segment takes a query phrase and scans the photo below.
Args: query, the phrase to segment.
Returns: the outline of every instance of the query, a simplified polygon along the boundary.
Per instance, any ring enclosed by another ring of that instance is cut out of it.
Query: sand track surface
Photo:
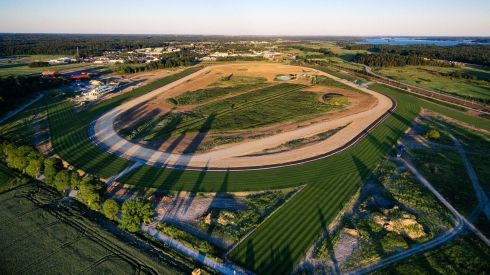
[[[142,162],[150,165],[174,167],[182,169],[190,168],[194,169],[205,168],[209,169],[240,168],[280,165],[321,155],[335,150],[347,144],[386,113],[394,104],[390,98],[347,81],[317,70],[297,66],[281,65],[291,67],[300,72],[307,72],[325,76],[362,91],[370,95],[376,99],[376,104],[367,110],[346,115],[339,118],[320,121],[304,127],[254,140],[248,140],[209,152],[197,154],[182,154],[174,152],[171,146],[163,151],[147,148],[142,145],[127,140],[118,135],[114,126],[116,119],[126,111],[151,101],[163,95],[168,96],[179,94],[180,86],[206,75],[212,70],[219,69],[227,70],[230,66],[240,66],[240,64],[226,64],[207,67],[199,71],[153,91],[120,105],[101,116],[92,123],[90,137],[98,146],[109,152],[130,160]],[[255,156],[245,156],[278,146],[292,140],[311,136],[346,125],[348,125],[329,138],[320,142],[304,147],[275,154]],[[207,134],[203,133],[196,136],[193,142],[201,142]],[[260,63],[256,66],[263,66],[267,67],[266,63]],[[269,77],[277,74],[269,72]],[[254,64],[246,63],[248,67]],[[277,64],[270,64],[270,66],[277,66]]]

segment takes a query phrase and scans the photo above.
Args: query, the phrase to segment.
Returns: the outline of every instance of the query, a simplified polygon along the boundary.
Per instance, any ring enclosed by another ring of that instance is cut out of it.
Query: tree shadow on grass
[[[221,209],[219,208],[213,208],[210,213],[211,215],[211,222],[207,230],[207,233],[212,234],[217,225],[218,220]],[[226,192],[228,188],[230,171],[228,170],[227,170],[222,183],[216,195],[210,205],[210,206],[214,206],[213,205],[218,198],[219,194]]]
[[[339,274],[341,273],[335,253],[335,251],[331,236],[330,235],[325,218],[323,212],[319,207],[317,211],[321,226],[321,230],[324,230],[324,241],[326,244],[329,255],[333,265],[333,270],[332,270],[334,274]]]
[[[174,185],[178,183],[184,173],[187,166],[191,159],[193,154],[206,136],[210,129],[215,118],[215,114],[209,116],[199,130],[199,133],[191,142],[176,161],[174,167],[167,176],[160,186],[167,190],[171,189]]]

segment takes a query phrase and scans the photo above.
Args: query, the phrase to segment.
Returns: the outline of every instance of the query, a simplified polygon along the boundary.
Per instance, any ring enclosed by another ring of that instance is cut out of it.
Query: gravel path
[[[220,263],[214,260],[199,252],[187,247],[156,230],[153,226],[149,225],[142,225],[142,231],[148,234],[166,244],[183,254],[205,265],[218,271],[223,274],[247,274],[249,273],[238,267],[231,264],[224,263]]]

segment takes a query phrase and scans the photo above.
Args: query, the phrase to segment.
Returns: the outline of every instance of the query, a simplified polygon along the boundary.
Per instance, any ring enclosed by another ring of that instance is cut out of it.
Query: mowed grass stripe
[[[300,249],[304,245],[303,236],[306,232],[318,232],[317,226],[321,228],[323,226],[318,223],[318,217],[311,215],[302,215],[305,210],[312,209],[335,209],[339,201],[335,198],[340,194],[348,194],[347,189],[351,188],[350,184],[344,184],[355,177],[351,176],[351,177],[337,178],[327,181],[329,185],[329,188],[320,192],[313,187],[306,187],[308,190],[303,190],[306,200],[301,200],[299,202],[293,202],[286,208],[281,211],[286,211],[287,215],[293,217],[299,217],[298,219],[290,220],[289,226],[274,232],[274,237],[270,239],[266,239],[254,238],[254,247],[259,250],[269,247],[270,243],[278,243],[287,242],[291,253]],[[256,260],[259,262],[263,261],[268,255],[263,255]],[[291,243],[291,236],[295,237]],[[324,193],[328,193],[325,197]]]
[[[292,236],[287,234],[293,230],[295,223],[301,223],[301,220],[290,221],[292,226],[278,230],[271,227],[266,227],[263,232],[269,234],[273,229],[275,234],[272,238],[269,239],[253,238],[257,247],[260,248],[260,244],[265,244],[265,242],[270,243],[276,243],[279,238],[286,236]],[[306,186],[307,190],[302,190],[305,194],[302,196],[308,196],[309,199],[307,204],[303,205],[300,207],[282,206],[287,209],[281,209],[277,211],[287,211],[291,215],[296,215],[303,211],[303,208],[308,208],[309,204],[316,203],[316,200],[321,198],[324,195],[320,193],[314,193],[310,192],[312,188],[310,186]],[[296,205],[295,201],[292,201],[287,204],[290,205]],[[330,197],[335,195],[333,191],[329,196]],[[335,178],[333,182],[335,182],[340,178]],[[252,237],[258,233],[254,233],[250,235]]]
[[[308,189],[303,191],[303,198],[294,202],[288,203],[288,207],[281,209],[289,217],[295,217],[295,219],[289,219],[287,227],[284,227],[280,230],[276,230],[272,233],[276,235],[272,238],[265,237],[270,234],[261,235],[264,237],[252,238],[254,246],[257,250],[269,248],[271,243],[280,243],[287,242],[289,252],[294,252],[292,245],[299,240],[304,245],[303,239],[305,234],[311,234],[315,235],[321,225],[317,215],[304,215],[305,211],[313,209],[317,210],[321,209],[325,213],[324,209],[336,209],[339,202],[338,198],[339,194],[349,194],[348,189],[353,187],[347,182],[352,182],[356,176],[352,175],[341,178],[335,178],[331,180],[327,180],[325,183],[329,184],[328,188],[323,188],[323,190],[319,190],[313,186],[309,187],[304,187]],[[256,260],[262,262],[267,255],[263,255]],[[291,239],[294,235],[294,239],[291,243]]]

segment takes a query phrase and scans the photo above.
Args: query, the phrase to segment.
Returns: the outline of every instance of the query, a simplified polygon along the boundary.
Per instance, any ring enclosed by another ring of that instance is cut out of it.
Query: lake
[[[358,43],[363,44],[386,45],[424,45],[447,46],[454,46],[463,44],[466,45],[490,45],[490,43],[479,43],[473,42],[475,41],[471,39],[449,40],[441,40],[426,38],[427,39],[421,38],[410,38],[394,37],[390,38],[389,36],[384,38],[368,38]]]

